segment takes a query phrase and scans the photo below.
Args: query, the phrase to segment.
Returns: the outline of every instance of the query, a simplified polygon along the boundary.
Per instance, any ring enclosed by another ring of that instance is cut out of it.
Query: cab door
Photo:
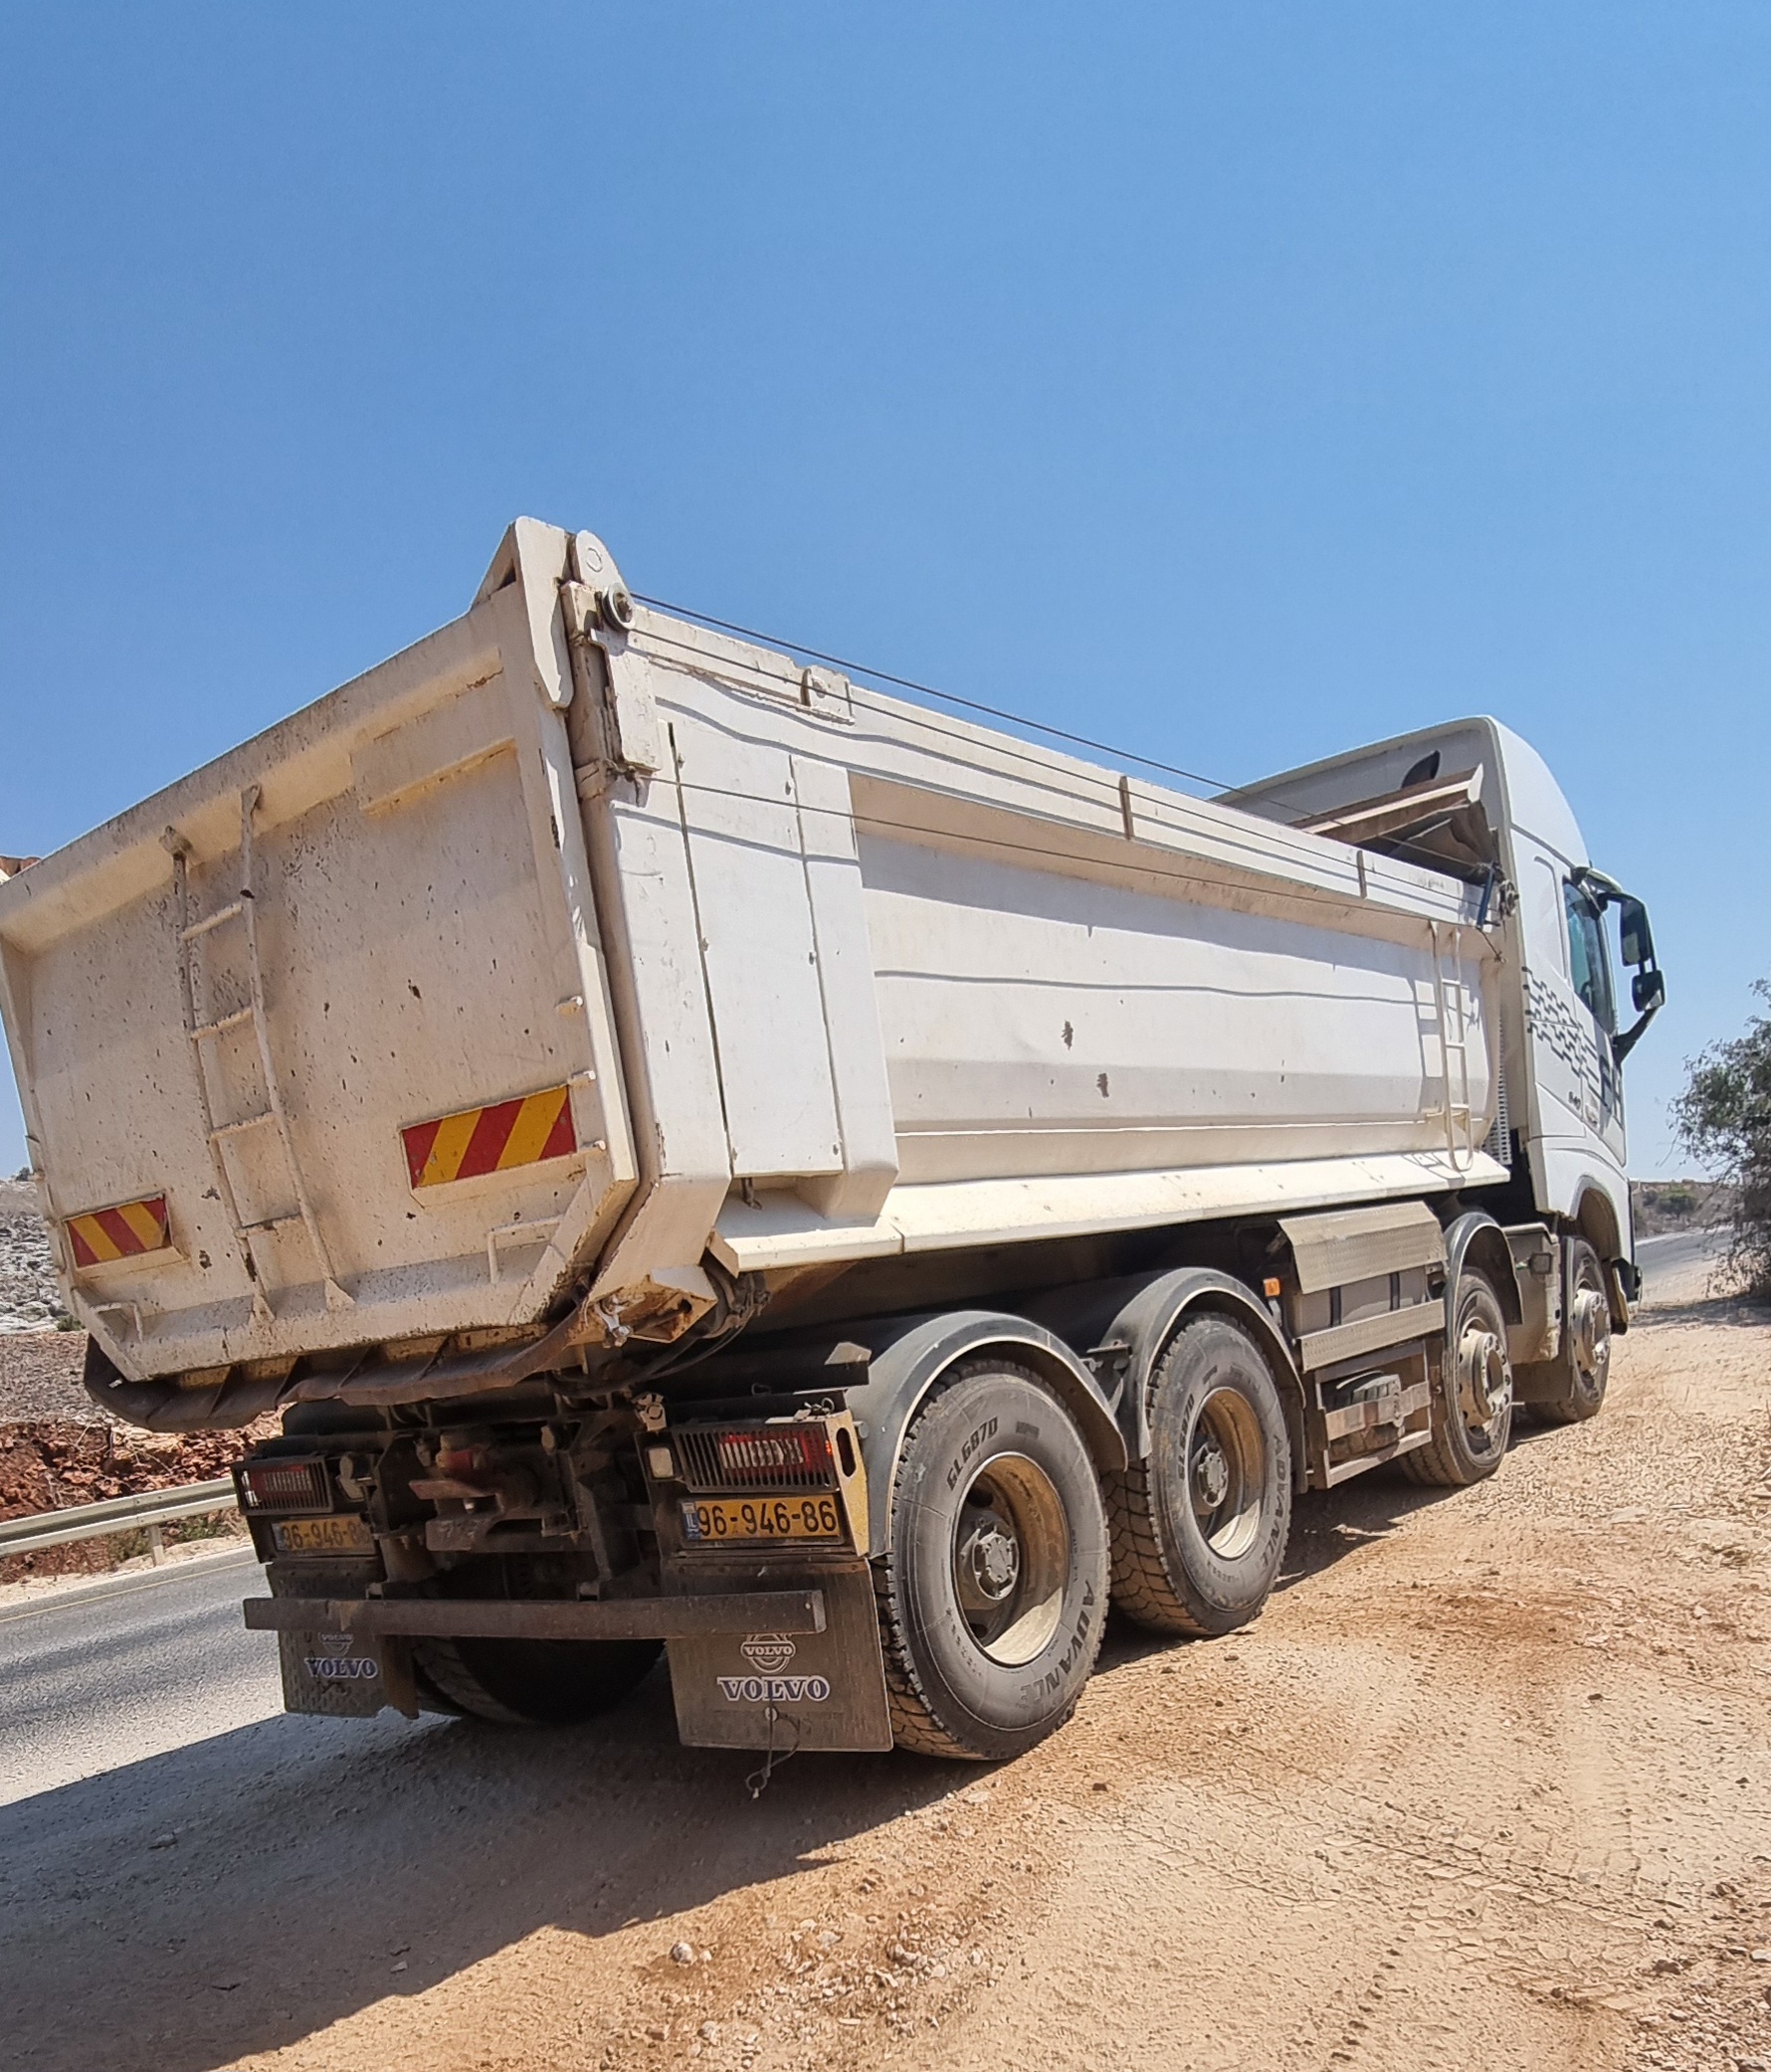
[[[1563,880],[1563,898],[1568,950],[1568,980],[1582,1015],[1582,1040],[1579,1046],[1581,1120],[1621,1164],[1626,1154],[1621,1078],[1614,1056],[1613,1039],[1617,1030],[1616,994],[1602,907],[1592,893],[1570,876]]]
[[[1619,1077],[1612,1053],[1611,1033],[1615,1023],[1614,995],[1597,900],[1583,889],[1569,859],[1522,833],[1516,837],[1520,952],[1523,969],[1524,1032],[1529,1073],[1529,1135],[1549,1150],[1577,1154],[1605,1148],[1608,1163],[1624,1160],[1624,1142]],[[1560,1198],[1554,1186],[1542,1198],[1547,1204]]]

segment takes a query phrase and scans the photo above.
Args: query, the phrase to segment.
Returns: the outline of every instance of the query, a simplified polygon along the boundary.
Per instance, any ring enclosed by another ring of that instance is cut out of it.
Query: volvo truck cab
[[[1512,1173],[1510,1208],[1535,1212],[1553,1229],[1586,1237],[1607,1265],[1616,1327],[1625,1328],[1635,1285],[1622,1083],[1624,1062],[1667,996],[1645,905],[1594,865],[1568,800],[1538,752],[1499,721],[1478,717],[1411,733],[1279,775],[1224,796],[1223,804],[1349,843],[1370,852],[1430,863],[1482,885],[1484,922],[1498,919],[1504,958],[1517,965],[1519,985],[1500,988],[1501,1093],[1489,1151]],[[1621,1027],[1618,966],[1630,972],[1631,1023]]]

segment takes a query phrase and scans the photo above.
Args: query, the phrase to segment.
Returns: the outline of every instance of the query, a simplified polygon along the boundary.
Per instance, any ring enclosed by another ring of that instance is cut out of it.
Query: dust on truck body
[[[1066,1719],[1090,1671],[1110,1601],[1159,1631],[1219,1634],[1254,1616],[1278,1573],[1293,1497],[1396,1458],[1423,1481],[1469,1483],[1499,1463],[1517,1405],[1562,1421],[1596,1411],[1634,1289],[1619,1066],[1663,992],[1642,906],[1590,866],[1568,806],[1536,754],[1491,720],[1437,726],[1208,803],[902,700],[635,600],[601,540],[518,520],[465,617],[0,886],[5,1022],[71,1310],[90,1334],[88,1388],[118,1415],[161,1430],[282,1420],[238,1470],[240,1498],[271,1585],[246,1617],[280,1636],[287,1703],[297,1710],[460,1709],[511,1720],[570,1720],[615,1700],[667,1650],[682,1737],[693,1745],[1012,1755]],[[1606,935],[1615,912],[1640,1019],[1620,1036]]]

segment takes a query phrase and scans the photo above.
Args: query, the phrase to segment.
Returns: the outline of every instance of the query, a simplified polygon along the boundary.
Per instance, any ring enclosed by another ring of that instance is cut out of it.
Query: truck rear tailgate
[[[512,585],[405,653],[0,886],[0,973],[31,1144],[81,1313],[124,1372],[137,1378],[530,1321],[541,1315],[573,1259],[600,1241],[633,1185],[634,1167],[570,767],[551,655]]]

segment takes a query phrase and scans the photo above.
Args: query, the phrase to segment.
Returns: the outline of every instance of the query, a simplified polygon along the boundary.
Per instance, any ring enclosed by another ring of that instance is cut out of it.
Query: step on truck
[[[887,1748],[1000,1760],[1062,1724],[1090,1676],[1109,1605],[1162,1634],[1221,1635],[1257,1615],[1280,1568],[1293,1498],[1394,1460],[1420,1483],[1468,1485],[1499,1466],[1516,1413],[1558,1422],[1593,1414],[1634,1291],[1621,1067],[1665,993],[1643,905],[1590,863],[1569,805],[1538,755],[1491,719],[1437,725],[1208,801],[875,688],[853,673],[638,599],[599,538],[519,519],[464,617],[0,885],[0,1001],[69,1309],[90,1335],[86,1385],[106,1411],[158,1431],[281,1423],[238,1467],[238,1497],[269,1580],[246,1623],[278,1634],[287,1706],[300,1712],[459,1711],[511,1722],[571,1722],[619,1700],[665,1655],[684,1742],[764,1751]]]

